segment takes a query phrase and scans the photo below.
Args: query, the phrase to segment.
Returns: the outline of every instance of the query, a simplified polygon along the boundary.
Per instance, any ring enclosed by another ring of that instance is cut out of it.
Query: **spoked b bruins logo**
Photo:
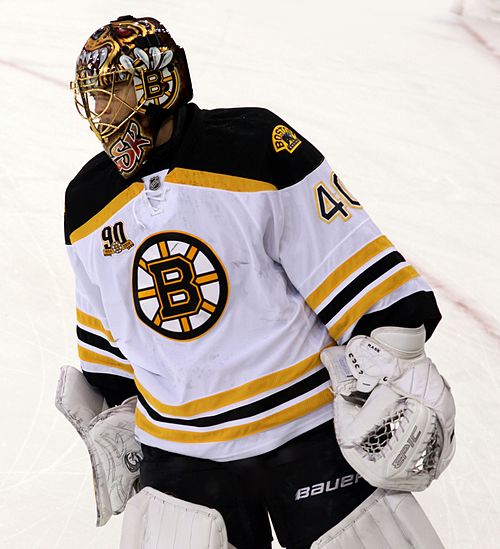
[[[178,340],[190,340],[201,336],[213,327],[221,317],[228,301],[229,287],[227,275],[223,265],[213,250],[204,242],[198,238],[184,232],[164,232],[153,235],[145,240],[137,249],[134,260],[132,287],[135,309],[139,318],[152,329],[168,338]]]

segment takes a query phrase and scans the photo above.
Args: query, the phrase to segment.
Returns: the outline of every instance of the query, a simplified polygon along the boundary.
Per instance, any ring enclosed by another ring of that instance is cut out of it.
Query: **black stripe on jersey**
[[[77,327],[77,336],[78,340],[82,342],[92,346],[96,348],[110,353],[119,358],[123,360],[128,360],[121,352],[118,348],[112,346],[107,339],[87,331],[78,326]]]
[[[365,314],[358,322],[353,330],[352,337],[359,335],[365,335],[369,336],[374,329],[386,326],[394,326],[408,328],[415,328],[424,324],[426,329],[426,340],[431,336],[441,319],[441,314],[433,292],[429,291],[419,291],[403,298],[384,309],[371,313]]]
[[[369,285],[397,265],[405,261],[404,257],[399,252],[393,251],[379,260],[361,273],[331,300],[318,314],[321,321],[326,325],[332,318]]]
[[[84,375],[89,384],[98,389],[105,398],[107,403],[111,407],[121,404],[124,400],[138,394],[138,391],[136,386],[134,380],[120,376],[102,373],[88,372],[82,369]]]
[[[150,417],[154,420],[159,422],[196,427],[209,427],[218,425],[226,422],[248,418],[270,410],[310,391],[329,380],[329,375],[327,369],[323,368],[299,382],[274,394],[257,401],[216,415],[193,419],[185,419],[162,416],[150,406],[141,394],[137,397]]]

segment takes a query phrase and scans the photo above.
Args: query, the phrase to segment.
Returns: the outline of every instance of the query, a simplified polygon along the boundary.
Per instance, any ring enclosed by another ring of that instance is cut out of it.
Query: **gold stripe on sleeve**
[[[371,290],[357,302],[328,330],[331,336],[334,340],[338,341],[344,332],[362,317],[368,309],[369,309],[379,301],[415,277],[420,275],[412,266],[406,266],[389,277]]]
[[[128,373],[133,374],[133,369],[130,364],[122,363],[109,357],[95,352],[78,345],[78,353],[81,360],[87,362],[91,363],[119,369]]]
[[[316,309],[339,285],[357,270],[378,254],[394,245],[384,236],[380,236],[365,246],[344,262],[328,276],[305,300],[312,309]]]
[[[145,432],[157,438],[180,443],[209,443],[229,441],[244,437],[277,427],[306,415],[333,401],[333,395],[330,389],[326,388],[320,392],[296,404],[262,419],[251,423],[209,431],[185,431],[160,427],[149,420],[136,408],[136,425]]]
[[[110,218],[128,203],[132,200],[144,190],[144,184],[142,183],[133,183],[112,200],[101,210],[81,226],[72,232],[70,236],[70,242],[73,244],[89,235],[103,225]]]
[[[182,184],[212,188],[237,192],[277,191],[277,187],[269,183],[261,181],[223,174],[180,168],[175,168],[165,176],[165,181],[174,184]]]
[[[162,414],[181,417],[191,417],[199,414],[213,411],[253,397],[259,394],[282,386],[299,378],[320,364],[319,352],[285,369],[264,376],[234,388],[212,395],[194,400],[178,405],[169,405],[160,401],[144,388],[137,379],[135,380],[139,391],[151,406]]]
[[[88,314],[77,308],[76,310],[77,316],[77,322],[82,325],[100,332],[111,342],[116,342],[112,335],[110,331],[105,328],[102,323],[99,319]]]

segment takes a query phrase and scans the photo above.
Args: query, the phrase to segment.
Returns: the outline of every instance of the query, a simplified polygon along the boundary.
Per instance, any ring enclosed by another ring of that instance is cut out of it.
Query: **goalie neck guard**
[[[189,71],[184,50],[177,45],[163,25],[151,17],[138,18],[123,16],[98,29],[86,42],[77,60],[75,80],[71,84],[77,109],[89,123],[91,129],[101,141],[106,152],[110,157],[123,177],[130,178],[141,166],[154,146],[157,135],[162,123],[180,107],[192,99],[192,89]]]

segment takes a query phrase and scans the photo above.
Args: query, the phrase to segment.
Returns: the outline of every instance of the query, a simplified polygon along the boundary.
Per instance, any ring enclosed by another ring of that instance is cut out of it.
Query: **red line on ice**
[[[16,63],[0,59],[0,64],[19,71],[28,74],[37,78],[51,83],[60,87],[64,87],[69,89],[69,86],[62,81],[44,74],[35,70],[28,68]]]
[[[492,53],[495,58],[500,61],[500,52],[496,49],[477,31],[473,27],[469,25],[465,17],[463,15],[460,19],[461,25],[464,28],[483,46],[491,53]]]
[[[484,333],[488,335],[499,347],[500,345],[500,330],[497,323],[494,318],[477,307],[472,304],[467,302],[463,297],[453,289],[426,272],[419,269],[423,276],[434,290],[438,289],[445,299],[452,303],[455,307],[459,309],[468,317],[473,320],[476,324],[480,326]]]

